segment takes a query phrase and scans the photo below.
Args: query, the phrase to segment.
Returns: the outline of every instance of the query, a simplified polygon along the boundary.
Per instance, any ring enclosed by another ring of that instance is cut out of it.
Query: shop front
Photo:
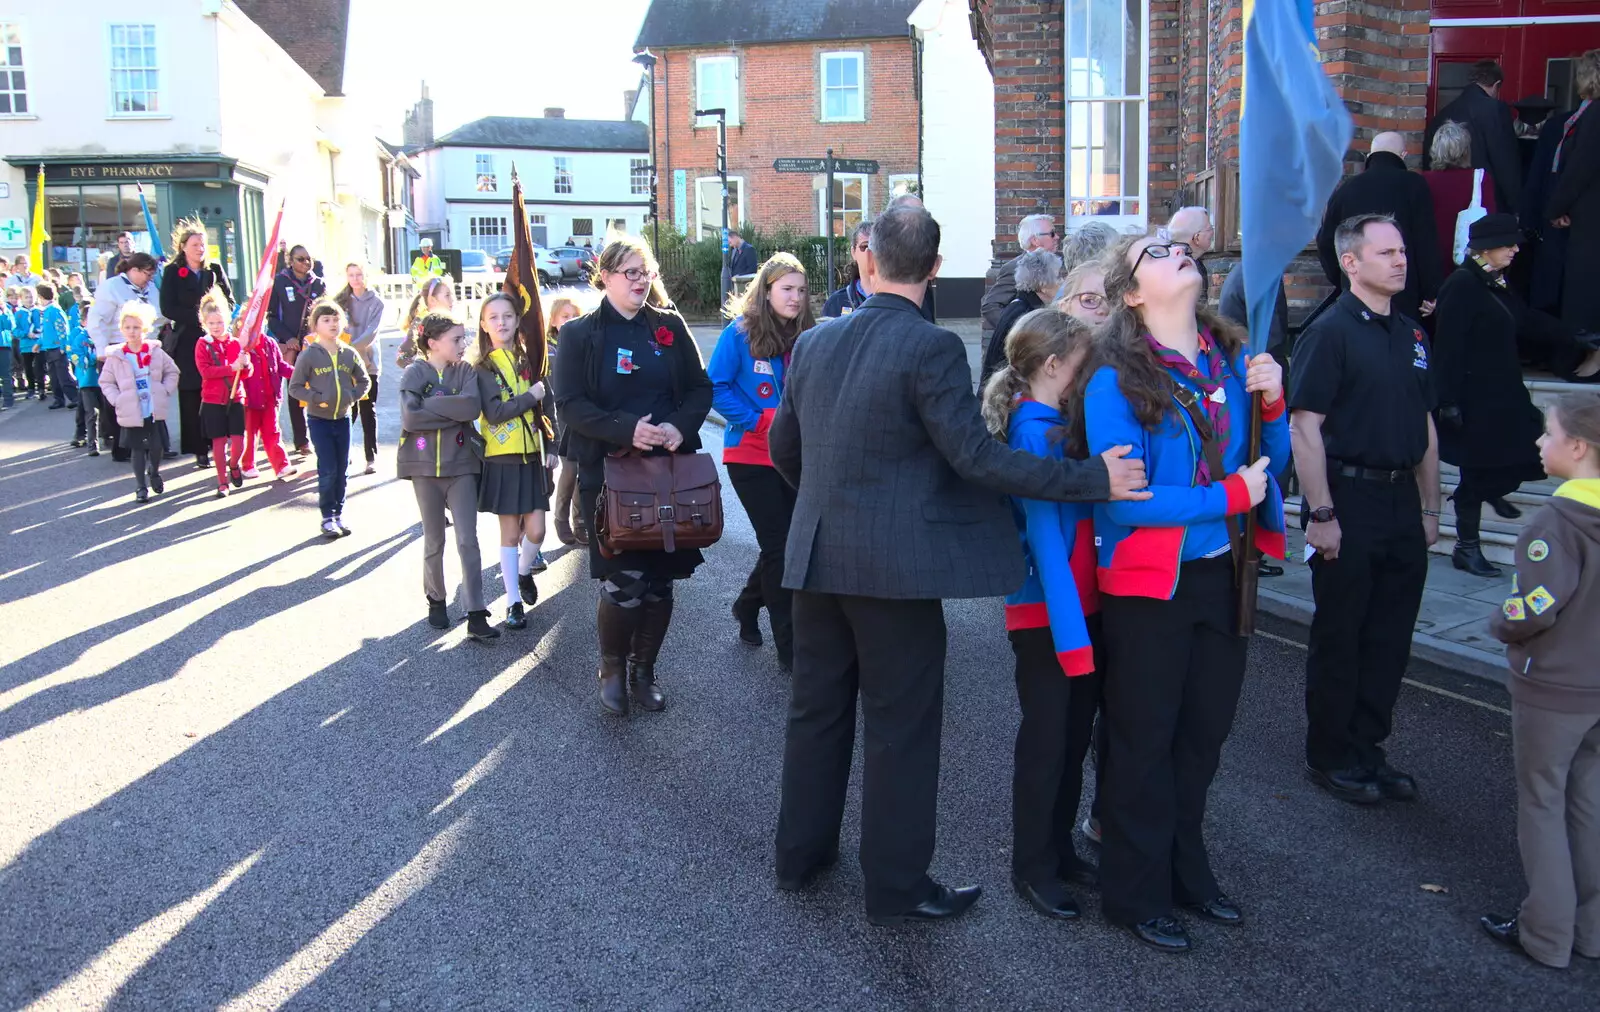
[[[45,265],[82,273],[90,286],[96,285],[122,231],[132,233],[135,250],[151,252],[155,245],[139,201],[138,187],[142,186],[163,251],[171,258],[171,230],[178,219],[199,218],[208,232],[208,256],[221,264],[238,297],[247,294],[264,245],[264,177],[239,166],[234,160],[215,156],[111,157],[98,158],[9,156],[4,160],[25,174],[30,209],[35,204],[39,165],[43,164],[50,240]]]

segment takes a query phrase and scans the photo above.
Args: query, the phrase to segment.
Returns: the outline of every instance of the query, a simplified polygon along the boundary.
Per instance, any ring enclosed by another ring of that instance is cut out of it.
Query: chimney
[[[402,142],[405,147],[426,147],[432,144],[434,140],[433,102],[428,95],[427,84],[423,82],[421,88],[421,98],[407,115],[404,122]]]
[[[544,118],[553,119],[563,119],[565,115],[565,108],[557,107],[548,107],[544,109]]]
[[[634,104],[638,94],[638,89],[627,89],[624,93],[624,104],[623,119],[626,120],[631,118],[633,114]]]

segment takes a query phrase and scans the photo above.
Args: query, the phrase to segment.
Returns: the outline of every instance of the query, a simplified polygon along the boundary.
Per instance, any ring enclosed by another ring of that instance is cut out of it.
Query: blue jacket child
[[[72,367],[75,380],[79,388],[98,388],[101,363],[97,362],[93,341],[77,313],[69,313],[73,318],[69,332],[67,346],[67,356]]]
[[[70,326],[67,312],[52,300],[47,306],[34,311],[40,314],[38,351],[43,352],[62,350],[66,348]]]
[[[1048,627],[1064,674],[1070,677],[1094,672],[1094,652],[1085,617],[1099,612],[1093,525],[1093,504],[1051,502],[1013,497],[1010,502],[1020,533],[1028,574],[1022,587],[1004,599],[1007,631]],[[1050,459],[1065,459],[1064,442],[1057,432],[1067,424],[1058,409],[1028,398],[1017,403],[1008,427],[1008,446]]]
[[[713,384],[713,405],[727,422],[724,445],[723,463],[772,465],[766,436],[781,399],[786,364],[783,357],[758,359],[752,355],[742,318],[730,322],[720,336],[706,371]]]
[[[39,349],[42,320],[41,310],[37,306],[29,308],[20,307],[16,310],[14,327],[19,351],[28,354],[36,353]]]
[[[1098,455],[1117,445],[1132,445],[1128,459],[1144,459],[1151,499],[1102,503],[1094,505],[1100,592],[1171,600],[1177,587],[1180,563],[1221,554],[1230,547],[1228,524],[1250,509],[1248,490],[1236,471],[1247,465],[1250,399],[1244,388],[1245,354],[1242,350],[1223,366],[1218,392],[1211,400],[1229,408],[1227,432],[1219,437],[1224,476],[1212,476],[1208,484],[1199,484],[1199,468],[1204,459],[1203,442],[1189,415],[1174,394],[1169,409],[1152,432],[1141,423],[1121,391],[1115,369],[1103,365],[1090,380],[1084,399],[1088,452]],[[1282,559],[1285,551],[1282,493],[1269,474],[1267,496],[1257,509],[1257,545],[1263,554]],[[1272,471],[1281,471],[1291,455],[1285,396],[1263,410],[1261,454],[1270,458]],[[1202,375],[1211,375],[1212,356],[1224,354],[1204,330],[1196,367]],[[1168,369],[1175,382],[1193,392],[1203,405],[1207,395],[1197,382]]]

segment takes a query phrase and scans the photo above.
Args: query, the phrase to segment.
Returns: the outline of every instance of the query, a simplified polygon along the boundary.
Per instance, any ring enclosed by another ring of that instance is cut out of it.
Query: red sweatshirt
[[[201,397],[204,404],[223,404],[243,401],[243,376],[239,377],[240,382],[236,386],[233,365],[242,353],[242,347],[239,341],[230,335],[215,341],[207,334],[203,333],[195,345],[195,361],[202,378]]]

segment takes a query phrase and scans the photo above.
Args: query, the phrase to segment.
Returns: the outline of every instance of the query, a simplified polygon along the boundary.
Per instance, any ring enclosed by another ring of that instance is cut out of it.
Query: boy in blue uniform
[[[56,288],[49,284],[40,284],[36,289],[39,309],[38,348],[41,376],[48,376],[54,397],[50,410],[78,407],[76,391],[66,358],[66,348],[71,325],[68,313],[56,303]]]
[[[76,306],[71,315],[73,319],[67,342],[67,356],[78,391],[73,447],[89,446],[89,456],[99,456],[98,416],[101,405],[99,386],[99,367],[93,342],[85,326],[91,303],[86,302]]]

